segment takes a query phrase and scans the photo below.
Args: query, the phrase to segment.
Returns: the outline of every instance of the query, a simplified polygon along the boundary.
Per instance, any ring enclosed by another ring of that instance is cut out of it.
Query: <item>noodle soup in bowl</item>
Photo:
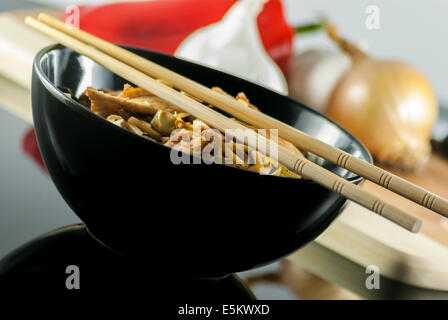
[[[245,270],[274,261],[293,252],[314,239],[327,228],[337,216],[345,202],[344,198],[308,180],[260,174],[252,171],[221,164],[206,164],[192,156],[189,163],[174,164],[170,157],[172,149],[163,144],[132,133],[95,114],[58,88],[69,88],[74,97],[78,97],[89,87],[121,90],[127,82],[89,59],[61,46],[52,46],[42,50],[34,60],[32,90],[33,117],[40,149],[50,175],[64,199],[86,225],[93,237],[116,252],[131,258],[146,259],[160,264],[161,268],[181,265],[183,271],[202,276],[214,276]],[[359,141],[332,121],[297,101],[236,77],[167,55],[150,51],[128,48],[132,51],[209,87],[218,86],[233,95],[243,91],[261,111],[339,148],[370,162],[372,158]],[[315,158],[316,162],[355,183],[359,183],[361,178],[319,158]]]

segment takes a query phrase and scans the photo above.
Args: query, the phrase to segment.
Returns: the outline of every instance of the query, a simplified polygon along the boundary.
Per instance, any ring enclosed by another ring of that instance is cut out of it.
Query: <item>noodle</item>
[[[299,176],[274,160],[247,145],[236,142],[232,139],[224,141],[221,133],[211,128],[203,122],[182,111],[175,106],[141,88],[135,88],[126,83],[122,91],[111,91],[106,89],[98,90],[89,86],[78,101],[83,101],[85,106],[89,107],[91,111],[120,127],[141,136],[158,142],[182,152],[202,156],[204,160],[211,161],[223,160],[223,163],[236,167],[250,170],[269,175],[300,178]],[[218,87],[213,87],[212,90],[235,99],[244,106],[259,110],[249,102],[246,95],[240,91],[235,98]],[[291,143],[276,136],[279,144],[303,156],[301,152]],[[259,133],[270,139],[270,130],[260,130]],[[181,91],[181,93],[200,102],[204,102],[188,93]],[[249,128],[257,129],[241,122],[237,119],[232,119]],[[166,85],[172,87],[164,81],[156,80]]]

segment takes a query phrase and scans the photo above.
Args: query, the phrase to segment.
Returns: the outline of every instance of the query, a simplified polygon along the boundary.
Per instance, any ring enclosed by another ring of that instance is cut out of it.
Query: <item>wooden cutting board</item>
[[[434,213],[375,185],[366,181],[362,187],[371,191],[388,201],[423,219],[422,231],[418,234],[412,234],[363,208],[353,203],[349,202],[341,214],[323,234],[315,240],[316,243],[329,249],[362,266],[377,265],[384,276],[417,286],[442,290],[448,290],[448,219],[441,217]],[[58,11],[40,8],[4,13],[0,14],[0,75],[0,105],[29,122],[32,122],[29,95],[32,62],[35,54],[43,47],[53,42],[22,24],[25,15],[35,15],[42,11],[58,16]],[[432,155],[426,167],[416,174],[397,174],[429,190],[448,198],[448,161],[436,155]],[[314,255],[300,253],[305,251],[300,250],[288,259],[306,265],[309,270],[321,270],[318,250]]]
[[[407,232],[382,218],[355,204],[350,202],[341,214],[335,221],[315,242],[364,267],[371,265],[378,266],[382,275],[415,286],[429,289],[448,290],[448,219],[441,216],[370,182],[365,180],[362,187],[414,215],[420,217],[423,221],[422,229],[418,235]],[[440,156],[432,154],[426,166],[418,172],[405,174],[398,172],[393,172],[435,193],[448,197],[448,161]],[[308,270],[320,270],[320,276],[330,280],[334,279],[331,266],[322,267],[322,260],[326,255],[324,251],[313,250],[314,258],[304,251],[298,251],[289,258]],[[362,284],[365,278],[359,280]]]
[[[418,287],[441,290],[448,290],[448,228],[446,219],[424,209],[369,182],[364,182],[363,187],[373,192],[389,202],[401,208],[405,208],[410,213],[422,218],[423,224],[421,232],[417,234],[410,233],[362,207],[349,201],[341,214],[324,233],[317,238],[315,242],[335,252],[364,267],[374,265],[379,267],[381,275]],[[425,169],[420,173],[412,176],[413,181],[432,191],[446,196],[448,185],[438,190],[437,184],[424,184],[429,180],[418,178],[426,172],[436,180],[448,183],[448,179],[443,181],[442,177],[448,170],[448,163],[433,155]],[[294,262],[302,259],[300,250],[291,257]],[[319,267],[318,263],[313,266]]]
[[[59,10],[48,8],[30,8],[32,9],[13,11],[7,11],[0,14],[0,74],[4,77],[27,89],[31,89],[31,70],[34,57],[39,50],[48,45],[54,43],[54,41],[32,30],[23,23],[24,18],[29,15],[33,16],[37,16],[39,12],[45,12],[52,15],[59,16]]]

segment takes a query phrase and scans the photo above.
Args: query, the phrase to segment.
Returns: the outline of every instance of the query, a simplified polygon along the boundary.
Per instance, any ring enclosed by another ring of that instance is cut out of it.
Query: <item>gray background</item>
[[[441,101],[448,101],[447,83],[448,55],[447,35],[448,21],[445,16],[448,11],[448,1],[440,0],[389,0],[375,1],[353,0],[285,0],[286,16],[292,24],[307,22],[323,12],[338,25],[342,33],[357,41],[363,41],[369,43],[369,53],[379,57],[398,58],[413,64],[423,71],[430,79]],[[29,125],[0,109],[0,258],[21,244],[57,227],[77,222],[79,221],[64,202],[51,182],[31,161],[24,157],[20,149],[20,141]],[[367,30],[365,26],[366,7],[372,4],[380,8],[381,28],[377,30]],[[334,47],[323,35],[302,36],[297,45],[297,51],[314,46]],[[279,287],[264,285],[256,288],[255,292],[259,298],[292,298],[287,292]],[[28,6],[31,2],[20,0],[0,1],[0,11]],[[275,264],[254,273],[276,268]]]

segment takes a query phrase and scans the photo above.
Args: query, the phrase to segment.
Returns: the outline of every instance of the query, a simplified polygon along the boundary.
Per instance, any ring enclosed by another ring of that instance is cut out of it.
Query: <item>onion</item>
[[[430,144],[431,130],[438,116],[438,105],[433,91],[430,84],[423,74],[413,67],[405,63],[394,61],[375,59],[367,55],[351,43],[339,37],[333,25],[326,24],[327,33],[352,60],[352,66],[340,79],[330,95],[327,105],[326,112],[332,119],[339,123],[363,142],[377,161],[386,164],[405,170],[416,169],[426,161],[431,149]]]

